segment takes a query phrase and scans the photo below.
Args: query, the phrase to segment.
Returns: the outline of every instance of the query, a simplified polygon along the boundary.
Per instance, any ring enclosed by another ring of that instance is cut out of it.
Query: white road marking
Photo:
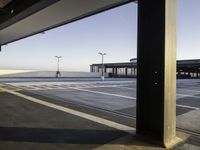
[[[125,87],[121,86],[113,86],[116,88],[126,89],[131,90],[136,90],[136,88]]]
[[[51,103],[29,96],[23,94],[10,90],[0,87],[0,90],[2,90],[9,93],[25,99],[35,103],[43,105],[57,110],[71,114],[88,120],[101,124],[126,132],[132,134],[135,132],[135,128],[121,124],[105,119],[92,115],[88,114],[78,111],[68,108]]]
[[[92,93],[105,95],[118,97],[122,98],[131,99],[137,100],[136,99],[135,97],[131,97],[122,95],[114,94],[102,92],[89,90],[87,89],[83,89],[71,87],[68,88],[73,89],[86,92]]]
[[[189,95],[185,94],[178,94],[178,93],[176,94],[184,97],[191,97],[196,98],[200,98],[200,96]]]
[[[176,106],[180,107],[193,109],[198,110],[200,109],[200,108],[196,107],[189,106],[176,104]]]
[[[176,90],[189,91],[200,93],[200,90],[193,89],[195,90],[191,89],[187,89],[179,88]]]
[[[40,83],[32,84],[34,83],[27,84],[29,83],[19,83],[15,84],[14,82],[14,84],[12,83],[8,85],[14,86],[25,90],[45,90],[62,89],[67,89],[71,87],[80,88],[94,88],[109,87],[113,87],[124,86],[127,84],[120,85],[122,84],[115,84],[113,85],[107,84],[108,85],[104,84],[100,84],[92,83],[88,84],[87,82],[87,84],[83,83],[72,83],[74,84],[70,83],[71,84],[59,83],[61,84],[51,83],[47,84],[44,82],[45,84]]]
[[[111,96],[119,97],[128,99],[132,99],[136,100],[136,98],[135,97],[131,97],[115,94],[108,93],[96,91],[94,91],[86,89],[80,89],[80,86],[76,84],[72,84],[76,86],[77,87],[72,87],[69,85],[65,84],[61,84],[59,85],[66,86],[68,87],[64,88],[65,89],[72,89],[82,91],[98,94],[101,94]],[[118,85],[92,85],[91,88],[98,87],[96,88],[101,87],[112,87],[121,88],[132,89],[134,88],[122,87]],[[193,109],[197,110],[200,109],[200,108],[196,107],[189,106],[185,105],[178,105],[178,104],[175,106],[181,107]],[[177,95],[190,97],[199,98],[200,98],[200,96],[196,96],[183,94],[178,94],[177,92]],[[41,89],[39,88],[33,90],[43,90],[47,89],[43,87],[46,86],[46,84],[45,86],[44,84],[41,85]],[[19,88],[11,89],[9,90],[20,91],[20,89],[20,88],[22,89],[25,87],[21,88],[23,87],[18,86],[21,87]],[[25,86],[30,88],[30,86],[32,86],[31,87],[35,85],[29,85],[29,86]],[[51,86],[51,84],[49,84],[47,86],[49,85]],[[90,86],[86,87],[89,88],[89,87]],[[2,92],[1,89],[0,92]],[[60,88],[55,88],[58,89]],[[39,84],[38,86],[40,86]],[[36,88],[35,86],[34,88]]]
[[[32,85],[45,85],[43,84],[48,85],[70,85],[70,84],[72,85],[83,84],[81,85],[86,84],[101,84],[99,85],[106,84],[113,84],[111,85],[116,84],[131,84],[135,85],[133,84],[137,82],[135,81],[93,81],[89,82],[22,82],[10,83],[6,83],[10,85],[16,86],[25,85],[23,86],[29,85],[27,86]]]

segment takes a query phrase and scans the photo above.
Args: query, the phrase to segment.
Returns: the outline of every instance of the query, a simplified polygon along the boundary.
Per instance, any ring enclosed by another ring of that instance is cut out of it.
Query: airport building
[[[137,75],[137,59],[135,58],[131,59],[130,58],[130,62],[116,63],[105,63],[103,64],[104,72],[108,74],[109,77],[136,77]],[[200,59],[194,59],[192,60],[177,60],[177,78],[200,78]],[[93,72],[102,72],[102,64],[92,64],[90,67],[90,71]]]

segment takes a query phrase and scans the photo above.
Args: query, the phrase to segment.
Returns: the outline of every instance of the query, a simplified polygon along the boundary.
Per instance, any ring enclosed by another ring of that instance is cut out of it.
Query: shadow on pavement
[[[107,143],[111,141],[127,135],[127,133],[117,130],[85,130],[79,129],[81,130],[73,129],[59,129],[39,128],[35,128],[15,127],[0,127],[0,141],[8,141],[23,142],[27,142],[48,143],[55,143],[76,144],[103,144]]]

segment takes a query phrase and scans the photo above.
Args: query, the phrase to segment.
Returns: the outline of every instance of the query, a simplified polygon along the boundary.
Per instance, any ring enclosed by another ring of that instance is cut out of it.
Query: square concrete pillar
[[[129,69],[125,68],[125,76],[129,75],[128,74],[128,70]]]
[[[137,125],[136,130],[137,135],[145,138],[145,139],[153,141],[165,147],[169,147],[177,143],[176,132],[176,0],[160,0],[156,1],[144,0],[138,0],[138,49],[137,56],[138,60],[137,63],[138,67],[137,72],[137,116],[136,121]]]

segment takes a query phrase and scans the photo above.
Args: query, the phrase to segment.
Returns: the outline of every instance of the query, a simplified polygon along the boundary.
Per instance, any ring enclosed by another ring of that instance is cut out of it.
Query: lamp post
[[[104,59],[104,55],[106,55],[106,53],[101,52],[97,53],[102,56],[102,74],[101,79],[104,80],[104,61],[103,63]]]
[[[59,77],[61,77],[61,72],[60,74],[59,66],[60,58],[62,58],[62,56],[55,56],[57,59],[57,68],[56,75],[57,79]]]

